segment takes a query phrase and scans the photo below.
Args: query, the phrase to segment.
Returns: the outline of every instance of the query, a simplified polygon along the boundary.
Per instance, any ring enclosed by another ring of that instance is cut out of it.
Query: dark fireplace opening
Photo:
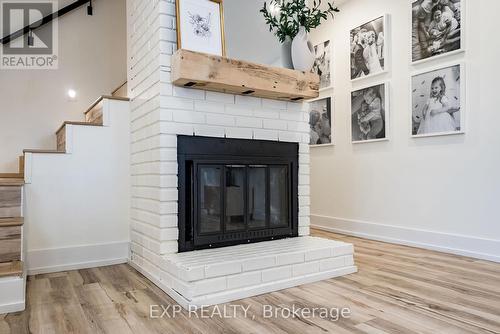
[[[179,202],[179,252],[277,239],[287,237],[296,237],[298,233],[298,144],[255,140],[234,139],[187,136],[178,136]]]

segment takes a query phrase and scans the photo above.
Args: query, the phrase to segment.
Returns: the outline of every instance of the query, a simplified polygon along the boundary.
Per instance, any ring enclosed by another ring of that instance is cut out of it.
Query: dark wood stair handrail
[[[87,3],[90,3],[90,0],[78,0],[66,6],[51,14],[46,16],[39,20],[13,33],[2,38],[0,41],[1,44],[6,44],[13,40],[14,40],[50,22],[55,19],[64,15],[78,8]]]

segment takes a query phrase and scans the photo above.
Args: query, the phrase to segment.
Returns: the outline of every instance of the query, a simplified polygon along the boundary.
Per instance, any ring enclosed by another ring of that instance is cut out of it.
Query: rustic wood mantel
[[[319,75],[288,69],[268,66],[227,58],[180,49],[172,56],[172,81],[174,85],[212,91],[290,101],[298,101],[319,97]]]

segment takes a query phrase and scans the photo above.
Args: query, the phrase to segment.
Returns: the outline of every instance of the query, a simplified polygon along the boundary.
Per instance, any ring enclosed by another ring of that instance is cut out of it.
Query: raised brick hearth
[[[352,273],[358,269],[354,266],[352,245],[341,242],[311,237],[299,237],[216,249],[196,251],[169,255],[163,257],[163,266],[164,272],[163,281],[174,290],[176,300],[185,307],[217,304],[320,280]]]

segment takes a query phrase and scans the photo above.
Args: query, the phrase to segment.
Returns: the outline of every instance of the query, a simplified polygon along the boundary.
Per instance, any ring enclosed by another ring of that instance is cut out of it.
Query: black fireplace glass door
[[[177,140],[177,157],[179,173],[179,204],[178,208],[179,236],[179,252],[236,245],[298,236],[298,157],[299,147],[297,143],[276,142],[261,140],[252,140],[178,135]]]
[[[262,228],[266,227],[266,204],[267,200],[266,189],[266,176],[267,166],[249,166],[248,171],[248,213],[249,211],[248,220],[249,229]]]
[[[286,166],[274,166],[269,168],[270,178],[270,223],[271,227],[276,226],[288,225],[288,214],[289,210],[288,201],[288,170]]]
[[[227,231],[246,230],[245,217],[245,166],[230,165],[225,167],[225,227]]]
[[[222,168],[218,166],[199,166],[198,174],[199,182],[199,230],[201,234],[212,233],[222,232],[221,223],[221,178]]]

